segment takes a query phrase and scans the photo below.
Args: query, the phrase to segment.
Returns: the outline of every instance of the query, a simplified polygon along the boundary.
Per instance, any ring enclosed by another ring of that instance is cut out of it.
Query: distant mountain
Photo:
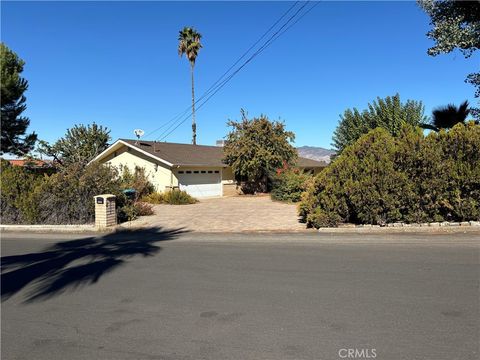
[[[335,151],[327,149],[321,147],[305,146],[301,146],[303,147],[298,147],[297,149],[299,156],[319,161],[324,161],[328,163],[330,162],[330,156],[336,153],[335,152]]]

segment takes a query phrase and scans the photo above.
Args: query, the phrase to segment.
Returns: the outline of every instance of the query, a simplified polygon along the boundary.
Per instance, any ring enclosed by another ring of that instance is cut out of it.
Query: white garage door
[[[219,170],[211,170],[207,171],[201,170],[184,170],[177,173],[179,184],[179,189],[185,191],[196,198],[222,196],[221,174]]]

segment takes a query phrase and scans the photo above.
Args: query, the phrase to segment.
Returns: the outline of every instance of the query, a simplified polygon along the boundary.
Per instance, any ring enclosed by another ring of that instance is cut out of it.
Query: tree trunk
[[[196,130],[195,111],[195,106],[194,87],[194,64],[191,64],[191,74],[192,94],[192,144],[195,145],[196,145]]]

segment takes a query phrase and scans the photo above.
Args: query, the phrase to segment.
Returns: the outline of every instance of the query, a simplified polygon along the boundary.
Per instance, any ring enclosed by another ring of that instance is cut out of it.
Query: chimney
[[[222,140],[216,140],[216,146],[219,147],[223,147],[225,144],[225,140],[221,139]]]

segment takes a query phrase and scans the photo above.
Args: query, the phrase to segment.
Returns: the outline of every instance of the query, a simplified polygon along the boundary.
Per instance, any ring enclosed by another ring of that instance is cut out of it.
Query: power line
[[[195,105],[209,95],[210,92],[213,91],[216,86],[225,76],[232,69],[262,40],[300,1],[296,1],[293,5],[288,8],[275,23],[270,26],[257,41],[246,50],[241,56],[208,88],[202,96],[195,101]],[[149,136],[173,122],[174,124],[180,118],[181,118],[189,111],[191,107],[189,106],[182,112],[176,115],[165,123],[160,126],[154,130],[148,133],[145,137]]]
[[[273,35],[248,59],[233,73],[220,84],[216,88],[212,94],[201,104],[197,108],[198,111],[211,98],[222,88],[244,67],[279,37],[284,31],[278,36],[277,36],[284,27],[294,18],[298,15],[298,13],[311,1],[307,1],[304,5],[299,8]],[[175,123],[169,126],[157,139],[162,137],[160,141],[162,141],[188,119],[191,115],[191,113],[177,124],[171,131],[167,132]]]
[[[244,67],[269,46],[277,39],[287,31],[299,21],[308,13],[315,7],[320,3],[317,2],[311,7],[297,18],[293,23],[286,27],[288,23],[296,17],[307,5],[311,1],[307,1],[294,15],[289,18],[285,24],[284,24],[248,59],[233,73],[228,77],[220,84],[216,88],[210,96],[197,107],[197,111],[201,108],[220,90]],[[170,125],[157,139],[161,137],[160,141],[164,140],[167,137],[181,125],[190,117],[191,113],[179,123],[170,131],[166,133],[174,124]]]
[[[246,51],[244,53],[235,63],[231,65],[229,69],[228,68],[217,81],[211,86],[210,87],[202,97],[204,97],[220,82],[222,78],[250,52],[268,33],[288,14],[299,2],[300,1],[296,1],[274,24],[270,26],[270,28],[266,31],[264,33],[254,44],[250,46],[250,48]]]

